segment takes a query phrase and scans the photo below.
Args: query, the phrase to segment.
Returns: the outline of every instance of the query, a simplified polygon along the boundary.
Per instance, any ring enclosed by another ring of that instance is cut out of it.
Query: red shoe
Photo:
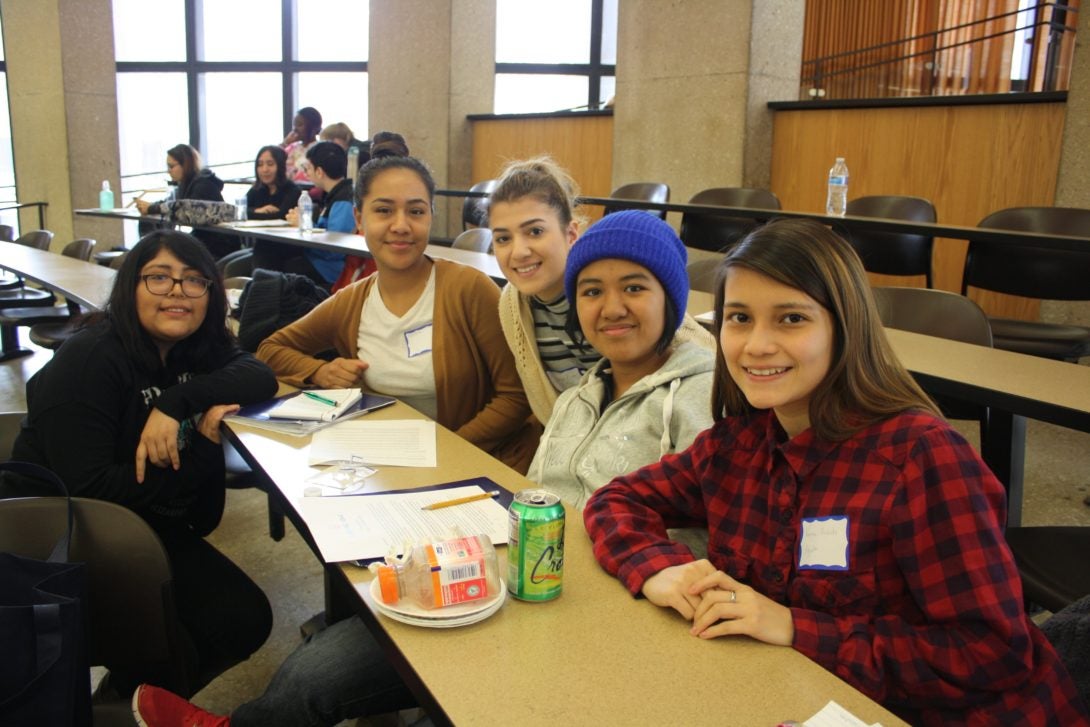
[[[139,727],[230,727],[230,717],[214,715],[196,706],[167,690],[143,683],[135,690],[132,701],[132,712]]]

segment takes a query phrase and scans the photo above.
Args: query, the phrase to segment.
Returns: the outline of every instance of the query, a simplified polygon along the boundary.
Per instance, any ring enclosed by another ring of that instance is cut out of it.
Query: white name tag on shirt
[[[798,569],[833,570],[848,570],[849,543],[848,539],[849,521],[848,516],[829,516],[813,518],[801,518],[802,531],[799,546]]]
[[[407,356],[410,358],[432,351],[432,339],[433,325],[429,322],[428,324],[406,332],[405,337]]]

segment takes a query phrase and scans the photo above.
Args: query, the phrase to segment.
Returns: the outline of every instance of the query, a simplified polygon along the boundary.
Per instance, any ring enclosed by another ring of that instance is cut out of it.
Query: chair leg
[[[267,494],[268,513],[269,535],[272,540],[279,542],[285,537],[285,517],[282,511],[271,494]]]
[[[31,355],[35,352],[30,349],[21,348],[19,345],[18,326],[10,325],[2,325],[0,328],[0,362],[12,360],[24,356]]]

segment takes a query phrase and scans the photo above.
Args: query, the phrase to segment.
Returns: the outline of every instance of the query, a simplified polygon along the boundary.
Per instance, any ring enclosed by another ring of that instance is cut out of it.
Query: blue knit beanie
[[[578,239],[569,252],[564,277],[565,292],[569,301],[575,301],[576,283],[579,272],[589,264],[602,259],[617,258],[637,263],[651,271],[663,287],[666,295],[674,305],[679,327],[686,310],[690,284],[686,268],[687,251],[675,232],[668,224],[656,216],[640,210],[626,210],[607,215],[592,225],[583,236]]]

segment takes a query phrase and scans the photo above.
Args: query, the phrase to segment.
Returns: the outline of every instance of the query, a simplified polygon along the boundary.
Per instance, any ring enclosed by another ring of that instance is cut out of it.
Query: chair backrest
[[[85,261],[89,261],[96,245],[96,240],[87,238],[83,238],[74,240],[66,245],[60,254]]]
[[[847,238],[859,255],[867,271],[888,275],[910,276],[925,275],[927,288],[932,286],[932,259],[933,237],[926,235],[918,235],[853,228]],[[876,195],[856,198],[846,204],[846,215],[853,216],[893,219],[917,222],[934,223],[937,219],[935,208],[930,201],[919,197],[891,195]]]
[[[54,234],[47,230],[35,230],[26,233],[15,240],[15,243],[41,250],[48,250]]]
[[[10,459],[11,454],[14,442],[20,431],[22,419],[26,416],[26,412],[0,412],[0,462]]]
[[[10,242],[14,240],[14,228],[9,225],[4,225],[0,224],[0,241],[5,241]]]
[[[490,251],[492,239],[492,234],[490,229],[486,228],[472,228],[460,233],[454,240],[451,248],[469,250],[485,253]]]
[[[683,213],[679,236],[686,246],[707,250],[721,251],[766,221],[762,219]],[[701,190],[688,201],[695,204],[775,210],[781,210],[780,200],[771,191],[754,188],[720,187]]]
[[[230,253],[217,260],[217,266],[224,277],[248,276],[252,275],[254,268],[252,248],[244,248]]]
[[[640,182],[627,184],[620,186],[611,193],[610,197],[617,200],[633,200],[660,203],[668,203],[670,198],[670,189],[667,184],[654,182]],[[635,208],[633,206],[621,204],[608,204],[604,206],[604,215],[622,210]],[[656,215],[662,219],[666,219],[666,211],[646,210],[648,213]]]
[[[92,664],[101,664],[131,673],[187,696],[191,691],[179,639],[179,629],[174,604],[172,578],[168,557],[158,537],[146,522],[132,511],[112,502],[72,497],[75,518],[69,560],[87,563],[90,632],[89,653]],[[67,508],[64,497],[31,497],[0,500],[0,550],[40,559],[46,558],[66,527]]]
[[[942,290],[904,287],[874,287],[873,291],[883,325],[892,328],[990,347],[993,345],[991,326],[985,313],[975,302],[964,296]]]
[[[962,293],[973,287],[1024,297],[1052,300],[1090,300],[1090,243],[1082,250],[1062,250],[1011,243],[1000,243],[970,239],[963,273]],[[1050,207],[1020,207],[1001,210],[987,215],[977,227],[1078,236],[1090,239],[1090,209]]]
[[[109,265],[110,268],[119,271],[129,251],[127,251],[119,255],[118,255],[110,260]]]
[[[722,259],[707,258],[693,261],[687,265],[687,272],[691,289],[714,294],[716,273]]]
[[[474,227],[482,227],[487,226],[489,197],[466,197],[463,202],[462,213],[463,231]],[[492,193],[498,184],[498,179],[489,179],[472,185],[468,191],[488,194]]]

